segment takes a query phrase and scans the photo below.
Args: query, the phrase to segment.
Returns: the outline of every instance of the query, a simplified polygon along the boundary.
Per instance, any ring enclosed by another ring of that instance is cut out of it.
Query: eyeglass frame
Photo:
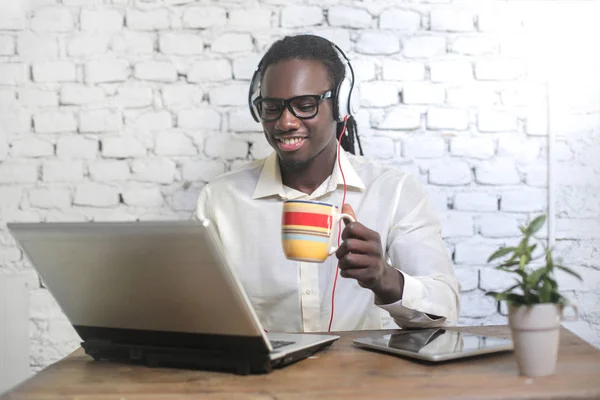
[[[282,116],[284,108],[286,108],[297,118],[303,120],[307,120],[316,117],[319,111],[319,105],[321,101],[329,98],[333,98],[333,90],[329,90],[319,95],[304,95],[296,96],[286,99],[267,97],[263,98],[262,96],[257,97],[253,102],[254,106],[258,109],[259,118],[265,122],[273,122],[278,120]],[[292,107],[291,102],[299,98],[305,98],[307,97],[312,98],[316,100],[316,110],[313,116],[307,117],[298,116]],[[264,119],[262,116],[261,108],[259,107],[259,103],[266,100],[273,101],[278,101],[281,106],[281,108],[278,116],[274,118],[270,119]]]

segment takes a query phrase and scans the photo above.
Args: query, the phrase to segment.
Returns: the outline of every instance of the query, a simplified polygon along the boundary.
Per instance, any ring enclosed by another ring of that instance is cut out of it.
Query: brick
[[[11,155],[16,158],[22,157],[27,158],[31,157],[32,158],[39,157],[50,156],[54,154],[54,145],[44,140],[30,137],[16,140],[12,142],[11,146]]]
[[[530,186],[539,187],[547,187],[547,164],[541,165],[529,165],[524,168],[526,179],[526,184]]]
[[[194,55],[203,53],[204,46],[204,42],[201,36],[192,33],[167,32],[160,35],[159,40],[159,51],[165,54],[184,55]]]
[[[490,238],[510,238],[519,237],[521,233],[518,227],[524,223],[522,219],[510,214],[495,214],[489,215],[480,216],[476,221],[477,230],[482,236]]]
[[[4,110],[0,110],[0,129],[7,134],[15,134],[26,133],[30,132],[32,127],[31,118],[30,114],[25,110],[21,108],[8,108]]]
[[[247,29],[249,30],[271,28],[272,11],[265,8],[247,8],[245,9],[234,9],[229,12],[229,17],[228,24],[233,27],[240,29]]]
[[[474,20],[473,16],[469,11],[462,9],[452,6],[454,7],[441,7],[433,9],[430,14],[430,25],[432,31],[461,32],[466,32],[474,30]]]
[[[176,81],[178,76],[176,68],[171,62],[165,61],[145,61],[135,65],[134,70],[134,74],[137,79],[164,82],[172,82]]]
[[[436,162],[429,170],[429,183],[437,185],[452,186],[456,186],[469,184],[472,180],[472,174],[471,169],[468,164],[459,160],[445,159]]]
[[[27,18],[26,14],[23,9],[18,9],[14,8],[11,10],[6,8],[6,4],[11,4],[11,3],[5,3],[3,11],[0,15],[0,30],[15,31],[27,29]],[[12,3],[12,4],[20,6],[22,3]],[[6,12],[10,10],[12,12]]]
[[[126,17],[126,24],[127,28],[134,30],[151,31],[168,29],[170,25],[169,13],[167,9],[156,9],[148,11],[132,10],[128,10]]]
[[[421,124],[421,114],[419,110],[402,107],[394,107],[387,112],[381,122],[376,125],[378,129],[389,129],[393,130],[397,129],[402,130],[409,130],[418,129]]]
[[[507,111],[488,109],[490,110],[479,110],[477,124],[479,131],[484,132],[490,132],[513,131],[517,129],[517,121],[515,115]]]
[[[600,190],[592,185],[580,187],[561,185],[557,191],[556,199],[557,209],[560,210],[561,215],[568,218],[592,218],[600,214]]]
[[[523,83],[519,83],[519,84],[501,91],[501,96],[502,104],[512,107],[528,106],[526,107],[545,105],[546,99],[546,90],[542,84],[533,84],[527,85]]]
[[[97,140],[85,138],[81,136],[62,136],[58,138],[56,151],[58,158],[79,159],[94,159],[98,153],[99,145]]]
[[[20,204],[23,197],[23,189],[19,187],[3,186],[0,189],[0,209],[5,210],[18,208]],[[10,235],[6,234],[7,239],[4,238],[4,234],[0,232],[0,244],[12,244],[12,238]]]
[[[79,84],[66,84],[61,86],[60,95],[60,103],[64,105],[82,105],[101,104],[105,102],[105,94],[103,89],[99,87]]]
[[[37,212],[31,211],[16,210],[9,213],[11,214],[4,214],[4,222],[41,222],[41,217]]]
[[[56,93],[51,91],[44,90],[32,88],[23,88],[19,90],[19,103],[25,106],[34,107],[58,107],[58,97]]]
[[[470,266],[459,265],[454,267],[456,277],[460,284],[460,288],[461,292],[468,292],[473,291],[477,289],[479,285],[479,268]]]
[[[413,137],[402,140],[403,146],[402,156],[410,158],[435,158],[444,156],[446,152],[446,145],[444,139],[440,137]]]
[[[450,51],[453,53],[469,56],[480,56],[494,53],[496,49],[496,44],[492,41],[488,39],[476,36],[469,36],[465,37],[459,37],[454,40],[450,46]]]
[[[432,82],[465,82],[473,79],[473,69],[471,63],[467,61],[462,61],[453,60],[449,61],[437,61],[429,63],[430,73],[430,78]]]
[[[69,9],[65,7],[46,7],[35,10],[31,21],[31,28],[35,33],[40,33],[57,32],[55,33],[70,32],[74,27],[74,19]]]
[[[413,32],[420,29],[421,21],[421,15],[414,11],[391,8],[382,11],[379,17],[379,29],[387,29],[408,32]]]
[[[29,71],[26,64],[20,63],[0,63],[0,85],[17,85],[22,84],[28,80],[29,76]]]
[[[400,41],[395,35],[386,32],[366,31],[361,33],[356,42],[355,50],[357,53],[371,55],[389,55],[398,53],[400,50]]]
[[[172,109],[179,109],[201,104],[203,101],[203,93],[198,85],[192,85],[176,83],[176,84],[162,86],[162,99],[165,107]]]
[[[173,125],[172,117],[169,111],[162,111],[152,112],[154,111],[145,112],[139,115],[132,121],[128,121],[133,128],[137,131],[146,131],[165,130],[170,129]]]
[[[5,136],[1,134],[0,139],[0,162],[6,159],[8,155],[9,146]]]
[[[38,169],[36,163],[28,161],[5,161],[0,164],[0,184],[25,183],[33,183],[37,181],[38,175]]]
[[[439,85],[434,85],[426,83],[411,83],[403,84],[402,93],[402,102],[405,104],[435,104],[444,103],[445,99],[445,90],[443,86]]]
[[[67,55],[73,57],[84,57],[94,55],[101,55],[107,52],[109,41],[109,37],[102,35],[85,33],[75,35],[66,39],[67,47]]]
[[[15,106],[17,103],[16,96],[16,92],[14,89],[2,88],[4,89],[0,89],[0,107],[5,108],[12,107],[10,106]]]
[[[362,59],[352,59],[352,65],[357,81],[362,82],[372,81],[376,79],[376,66],[374,61],[369,59]]]
[[[475,168],[475,175],[477,183],[487,185],[512,185],[521,183],[521,180],[514,163],[512,160],[504,159],[496,159],[488,161],[484,161]]]
[[[474,233],[474,224],[472,215],[458,212],[449,211],[444,213],[441,219],[442,225],[442,238],[471,237]]]
[[[337,44],[345,53],[349,53],[352,49],[352,43],[351,45],[349,30],[344,29],[340,28],[331,28],[325,27],[321,28],[317,27],[313,29],[314,34],[315,34],[325,38]]]
[[[0,56],[10,56],[15,54],[15,42],[13,38],[9,36],[0,36]]]
[[[102,32],[115,32],[119,31],[123,28],[124,18],[121,12],[115,9],[105,9],[101,10],[95,9],[94,10],[82,9],[80,17],[81,31]]]
[[[103,0],[62,0],[62,4],[72,6],[78,6],[91,5],[95,6],[98,5],[103,4]]]
[[[136,186],[125,188],[122,192],[123,202],[127,205],[141,207],[160,207],[164,202],[162,194],[158,187],[143,187]]]
[[[450,153],[455,156],[474,158],[488,158],[494,156],[495,148],[494,142],[492,139],[476,137],[454,137],[450,143]]]
[[[35,63],[32,67],[32,76],[34,81],[42,83],[49,82],[72,82],[76,80],[76,71],[75,64],[67,61],[49,61],[47,62],[41,62]]]
[[[155,137],[155,155],[176,156],[195,155],[197,154],[197,150],[190,138],[183,133],[179,132],[160,132]]]
[[[280,25],[284,28],[302,28],[310,26],[319,25],[324,21],[324,17],[322,8],[318,6],[286,6],[281,9]]]
[[[198,60],[193,63],[188,73],[187,78],[188,82],[201,83],[207,81],[217,81],[230,80],[232,77],[232,68],[229,60],[223,59],[215,59],[211,60]]]
[[[407,38],[404,42],[403,55],[407,58],[431,58],[442,55],[446,53],[446,39],[442,37],[426,36],[419,37],[415,37]]]
[[[367,28],[371,26],[372,18],[368,11],[359,8],[347,6],[333,6],[328,9],[327,19],[330,26],[349,28]]]
[[[466,85],[468,86],[452,87],[447,89],[446,94],[447,95],[446,100],[449,105],[462,106],[482,106],[496,104],[499,102],[498,95],[494,89],[479,85]]]
[[[425,79],[425,68],[424,64],[415,62],[407,62],[395,60],[383,59],[382,74],[383,80],[390,81],[388,80],[411,81],[420,81]]]
[[[249,112],[247,107],[238,109],[229,112],[229,123],[228,130],[235,132],[245,132],[254,131],[263,132],[262,125],[254,121],[251,116]]]
[[[481,59],[475,63],[475,77],[479,80],[512,80],[518,78],[520,73],[518,65],[513,61],[501,59]]]
[[[467,112],[463,109],[437,108],[430,108],[427,114],[427,128],[434,130],[446,129],[457,130],[464,130],[468,129],[469,123],[469,117]]]
[[[271,146],[266,140],[264,134],[252,134],[248,135],[248,138],[250,146],[250,155],[252,159],[260,159],[265,158],[273,152],[273,148]]]
[[[213,106],[238,106],[247,105],[248,89],[247,84],[239,84],[235,83],[233,84],[228,84],[210,89],[209,94],[210,104]]]
[[[220,114],[215,110],[208,108],[197,108],[195,109],[189,109],[180,111],[177,118],[178,123],[177,126],[184,129],[191,129],[214,130],[218,131],[220,129],[221,121]]]
[[[125,31],[114,35],[112,38],[110,45],[113,51],[118,54],[127,56],[134,55],[151,54],[154,52],[155,40],[155,33],[129,31]]]
[[[128,84],[119,87],[115,96],[115,104],[121,107],[128,108],[143,108],[152,105],[153,101],[153,95],[152,88],[142,84]]]
[[[498,156],[508,156],[513,158],[520,163],[530,163],[535,161],[540,154],[540,144],[537,140],[533,140],[529,138],[516,136],[501,136],[498,141]]]
[[[107,109],[100,109],[98,110],[82,110],[79,117],[79,131],[83,133],[96,133],[120,131],[122,124],[122,115],[118,111]]]
[[[496,311],[496,302],[489,296],[485,296],[477,291],[461,294],[461,310],[465,310],[461,314],[461,318],[485,318],[494,315]]]
[[[98,83],[121,82],[126,81],[129,76],[129,66],[127,62],[123,60],[106,58],[87,62],[85,68],[85,75],[87,83]]]
[[[42,180],[49,183],[64,182],[79,182],[83,180],[84,174],[84,170],[82,161],[78,160],[71,161],[55,160],[44,161],[42,168]]]
[[[16,262],[21,260],[22,259],[22,255],[21,250],[17,247],[12,247],[0,246],[0,257],[3,261],[4,262]]]
[[[183,16],[183,23],[185,28],[197,28],[202,29],[214,26],[224,26],[227,20],[225,8],[206,6],[193,6],[185,9]]]
[[[478,15],[477,22],[478,30],[481,32],[501,32],[506,33],[518,30],[522,27],[521,17],[507,8],[489,7],[482,12],[482,13]]]
[[[45,111],[34,114],[33,123],[35,132],[40,133],[50,133],[73,132],[77,131],[77,121],[75,117],[71,112],[61,111]]]
[[[486,240],[478,237],[474,237],[467,240],[456,243],[455,250],[454,260],[456,264],[479,265],[487,265],[487,260],[491,254],[497,250],[500,246],[501,242]]]
[[[91,180],[99,182],[126,181],[130,179],[131,173],[130,168],[127,161],[113,160],[99,160],[92,163],[90,163],[88,167]]]
[[[38,35],[31,32],[23,32],[18,35],[17,40],[17,52],[22,60],[33,60],[52,59],[58,57],[58,44],[55,37],[44,35]]]
[[[446,212],[448,207],[448,198],[446,194],[439,190],[439,187],[431,186],[427,186],[429,201],[432,203],[437,212],[442,213]],[[412,172],[412,176],[419,176],[420,172],[418,167],[416,167],[416,171]]]
[[[29,202],[32,207],[47,209],[50,208],[68,208],[71,204],[71,195],[69,189],[57,188],[41,188],[37,189],[32,189],[29,193]]]
[[[397,104],[399,99],[399,93],[396,86],[382,81],[376,81],[374,82],[366,82],[361,85],[361,104],[368,107],[385,107]]]
[[[172,160],[164,158],[147,158],[145,159],[140,159],[132,161],[132,167],[133,179],[138,181],[151,182],[166,184],[174,182],[176,174],[176,165]]]
[[[239,80],[250,80],[252,77],[257,67],[261,57],[257,55],[252,55],[245,57],[236,57],[233,61],[233,75],[234,79]],[[188,77],[189,80],[189,74]]]
[[[171,206],[174,210],[181,211],[185,211],[189,213],[193,212],[196,207],[198,196],[197,191],[193,191],[188,189],[189,190],[181,190],[174,192],[170,201]]]
[[[226,54],[238,52],[248,52],[253,51],[254,47],[251,36],[245,33],[227,33],[220,36],[212,42],[211,47],[211,51],[218,53],[224,53]]]
[[[547,206],[547,194],[545,189],[522,189],[521,190],[512,192],[503,192],[501,200],[501,210],[509,212],[540,212],[545,210]]]
[[[229,160],[237,158],[246,158],[248,155],[249,147],[248,142],[230,137],[225,137],[221,135],[214,135],[207,138],[204,151],[210,157],[224,158]]]
[[[74,205],[98,207],[112,207],[119,204],[119,191],[114,187],[102,184],[91,182],[78,185],[75,192],[74,201]]]
[[[139,141],[139,140],[132,136],[115,136],[115,137],[102,138],[102,155],[107,158],[122,158],[141,157],[146,155],[146,149]]]
[[[369,137],[362,140],[362,145],[365,154],[368,154],[372,157],[376,159],[386,160],[394,158],[395,154],[395,145],[394,141],[389,138],[383,137]]]

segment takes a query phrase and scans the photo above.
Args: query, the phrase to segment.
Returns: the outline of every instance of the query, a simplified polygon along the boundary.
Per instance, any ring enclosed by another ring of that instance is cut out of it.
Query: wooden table
[[[600,398],[600,352],[566,329],[562,327],[557,369],[554,376],[534,379],[519,376],[514,355],[510,352],[439,364],[429,364],[356,348],[351,343],[353,338],[364,336],[366,332],[343,332],[341,338],[329,348],[313,357],[265,375],[242,376],[225,373],[171,369],[158,369],[105,362],[94,362],[80,349],[61,361],[50,366],[0,399],[67,399],[88,400],[105,399],[124,400],[239,399],[243,400],[326,399],[495,399]],[[456,328],[465,331],[508,337],[508,328],[504,326]]]

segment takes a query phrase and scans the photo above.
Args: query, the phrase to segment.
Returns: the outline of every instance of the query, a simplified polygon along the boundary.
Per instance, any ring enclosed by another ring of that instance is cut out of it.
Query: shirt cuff
[[[424,287],[423,283],[416,279],[398,270],[403,275],[404,281],[403,297],[396,302],[388,304],[377,304],[377,306],[388,312],[400,326],[428,326],[429,324],[436,325],[443,323],[447,318],[443,317],[434,319],[425,313],[415,309],[419,301],[423,299]]]

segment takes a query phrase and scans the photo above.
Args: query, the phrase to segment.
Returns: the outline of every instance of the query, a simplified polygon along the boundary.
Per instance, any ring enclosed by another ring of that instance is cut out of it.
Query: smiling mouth
[[[304,142],[306,138],[296,137],[292,137],[294,138],[278,138],[276,139],[278,143],[280,149],[284,151],[294,151],[301,147]]]

